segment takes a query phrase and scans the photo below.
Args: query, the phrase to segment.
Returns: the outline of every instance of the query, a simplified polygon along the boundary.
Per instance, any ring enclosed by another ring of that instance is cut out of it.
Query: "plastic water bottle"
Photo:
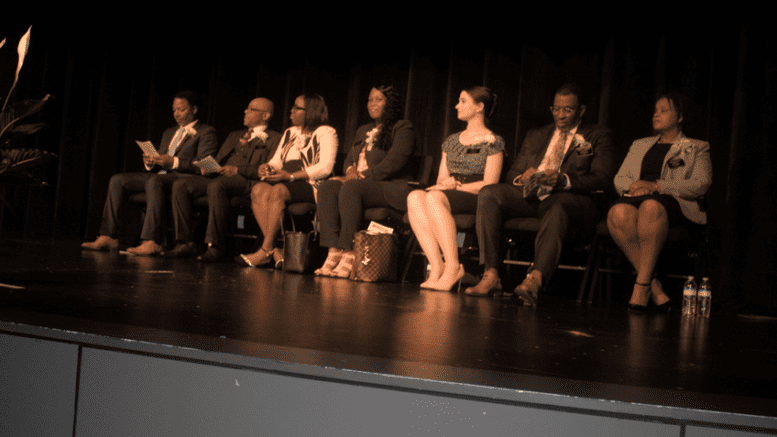
[[[689,276],[687,280],[684,285],[683,292],[682,315],[686,315],[691,316],[695,315],[696,311],[697,301],[697,286],[693,276]]]
[[[708,277],[704,277],[699,285],[698,294],[698,307],[697,314],[703,317],[709,317],[711,310],[711,286]]]

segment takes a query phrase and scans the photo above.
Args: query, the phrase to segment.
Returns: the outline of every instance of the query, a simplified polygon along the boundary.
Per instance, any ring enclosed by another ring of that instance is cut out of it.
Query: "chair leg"
[[[419,246],[419,244],[414,234],[411,232],[405,251],[405,263],[402,274],[400,278],[400,283],[405,282],[407,274],[412,263],[416,251]]]
[[[612,275],[611,273],[607,275],[607,276],[605,288],[606,292],[606,298],[607,302],[611,302],[612,279]],[[608,254],[606,261],[606,266],[609,271],[612,271],[612,259]]]
[[[580,285],[577,300],[577,304],[582,303],[583,298],[588,284],[588,280],[591,273],[594,262],[599,250],[599,240],[598,235],[595,235],[591,247],[584,274],[583,279]]]
[[[601,274],[600,270],[601,262],[601,258],[606,250],[600,247],[601,242],[597,242],[597,247],[595,251],[595,257],[593,261],[594,263],[592,267],[592,277],[588,293],[588,304],[592,303],[592,297],[599,281],[601,281]]]

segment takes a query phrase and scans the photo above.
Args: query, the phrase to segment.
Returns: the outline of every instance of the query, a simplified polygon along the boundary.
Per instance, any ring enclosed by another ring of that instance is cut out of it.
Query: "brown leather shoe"
[[[117,250],[119,246],[119,241],[108,236],[101,235],[93,242],[88,242],[82,243],[81,248],[83,249],[99,251],[104,251]]]
[[[482,278],[476,286],[472,287],[468,287],[465,291],[466,295],[477,296],[488,296],[496,285],[499,279],[497,270],[494,268],[488,268],[484,273]]]
[[[152,240],[144,240],[142,244],[136,247],[127,249],[127,252],[137,256],[155,256],[159,254],[163,251],[163,247]]]
[[[533,270],[524,280],[520,285],[515,288],[514,292],[522,302],[524,306],[536,306],[537,298],[540,291],[541,290],[542,278],[541,272],[537,270]]]

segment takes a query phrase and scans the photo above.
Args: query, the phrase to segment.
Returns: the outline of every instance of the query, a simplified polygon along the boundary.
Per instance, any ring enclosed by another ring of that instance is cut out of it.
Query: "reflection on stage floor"
[[[637,402],[771,415],[777,410],[777,339],[774,320],[747,319],[730,315],[714,315],[709,319],[653,314],[626,314],[625,304],[575,305],[576,284],[570,284],[568,294],[546,297],[536,309],[519,306],[518,301],[499,297],[477,298],[455,292],[422,291],[416,283],[368,283],[238,266],[234,263],[200,264],[193,260],[135,257],[116,253],[81,251],[76,241],[50,240],[27,241],[4,239],[0,248],[0,321],[248,355],[268,354],[278,359],[414,377]]]

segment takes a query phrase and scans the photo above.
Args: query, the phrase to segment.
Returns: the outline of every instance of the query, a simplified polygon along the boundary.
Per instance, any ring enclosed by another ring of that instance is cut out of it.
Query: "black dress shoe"
[[[209,263],[218,262],[222,261],[225,255],[224,255],[223,251],[217,248],[211,246],[203,255],[197,257],[197,261],[200,262]]]
[[[161,256],[168,258],[186,258],[195,256],[197,253],[196,245],[192,242],[188,242],[186,243],[180,243],[172,250],[164,252]]]
[[[668,314],[671,312],[672,308],[672,301],[668,301],[664,303],[656,306],[656,312],[662,314]]]
[[[633,304],[629,304],[627,312],[632,313],[634,313],[643,314],[648,312],[647,306],[643,305]]]

